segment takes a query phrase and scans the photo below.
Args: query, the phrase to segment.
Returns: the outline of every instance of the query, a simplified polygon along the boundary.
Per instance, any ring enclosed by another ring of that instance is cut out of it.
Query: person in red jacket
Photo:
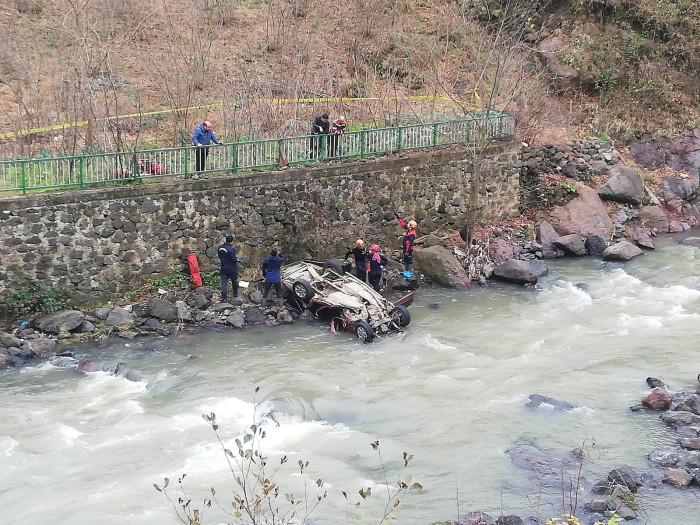
[[[417,222],[413,219],[407,223],[401,219],[398,213],[394,213],[400,225],[404,228],[405,232],[402,241],[402,251],[405,270],[410,275],[406,275],[406,277],[412,277],[412,269],[413,261],[412,257],[414,244],[416,237]]]

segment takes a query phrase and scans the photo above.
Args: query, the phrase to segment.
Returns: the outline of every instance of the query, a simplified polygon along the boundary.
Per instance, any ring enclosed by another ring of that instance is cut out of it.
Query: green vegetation
[[[63,309],[73,308],[73,293],[70,288],[58,285],[49,286],[35,279],[27,278],[19,282],[20,289],[6,294],[0,306],[0,310],[5,322],[23,319],[37,314],[48,313]]]

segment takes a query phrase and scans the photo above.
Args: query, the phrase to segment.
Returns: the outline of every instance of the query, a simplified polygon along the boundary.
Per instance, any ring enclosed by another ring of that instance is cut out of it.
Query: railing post
[[[186,146],[185,148],[184,157],[184,178],[188,180],[189,168],[189,157],[190,147]]]
[[[27,182],[26,163],[28,161],[21,161],[21,183],[22,191],[23,195],[26,195]]]
[[[365,155],[366,139],[366,135],[367,133],[365,129],[362,129],[360,135],[360,158],[363,158]]]
[[[231,144],[232,148],[232,172],[235,174],[237,171],[237,143],[235,142]]]
[[[437,128],[438,124],[437,123],[433,123],[432,128],[432,146],[435,147],[437,146]]]
[[[80,156],[79,159],[79,187],[82,189],[84,186],[84,156]]]
[[[402,147],[403,131],[403,127],[398,125],[397,130],[397,153],[401,151]]]

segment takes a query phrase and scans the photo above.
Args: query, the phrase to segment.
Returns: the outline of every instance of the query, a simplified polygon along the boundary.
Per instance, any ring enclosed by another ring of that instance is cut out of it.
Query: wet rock
[[[124,331],[120,331],[118,335],[118,337],[119,337],[130,340],[134,339],[138,334],[137,332],[130,330],[126,330]]]
[[[494,270],[494,277],[504,281],[520,284],[533,284],[537,282],[537,276],[533,274],[527,261],[523,261],[512,259],[502,264],[496,266]]]
[[[678,431],[685,427],[696,427],[700,429],[700,416],[687,411],[670,411],[662,414],[661,418],[664,423]]]
[[[548,268],[545,262],[537,259],[532,260],[528,261],[529,269],[537,278],[547,276],[548,274]]]
[[[294,319],[289,311],[285,308],[280,311],[277,315],[276,320],[281,324],[290,324],[294,322]]]
[[[584,511],[591,513],[602,513],[607,510],[608,500],[606,499],[594,499],[589,502],[584,504]]]
[[[681,457],[676,451],[672,450],[654,450],[647,456],[649,460],[655,463],[664,467],[671,467],[677,465],[681,461]]]
[[[627,261],[642,254],[643,253],[641,249],[628,241],[623,240],[610,246],[604,251],[602,256],[605,261]]]
[[[226,322],[235,328],[240,329],[244,328],[245,322],[245,316],[242,310],[238,309],[230,314],[226,319]]]
[[[644,185],[641,177],[636,168],[625,166],[616,166],[613,170],[608,180],[603,186],[598,189],[598,193],[602,199],[612,201],[637,205],[641,204],[644,193]]]
[[[576,189],[578,196],[565,205],[554,207],[549,214],[549,221],[557,233],[561,235],[578,234],[584,237],[595,235],[606,238],[611,230],[612,224],[606,208],[595,190],[579,182],[572,182]]]
[[[674,410],[681,411],[685,411],[690,412],[697,415],[700,414],[700,395],[696,394],[692,394],[685,398],[680,400]]]
[[[633,231],[632,237],[637,245],[643,248],[652,249],[656,249],[649,235],[640,227],[636,227]]]
[[[585,256],[586,254],[585,242],[584,238],[576,234],[567,235],[561,236],[554,241],[554,245],[562,250],[566,255],[575,256]]]
[[[432,247],[414,251],[414,262],[415,268],[419,269],[429,280],[438,285],[451,288],[468,289],[471,283],[468,275],[462,266],[452,253],[451,251],[441,246],[432,246]]]
[[[691,246],[696,246],[700,247],[700,237],[688,237],[678,242],[681,244]]]
[[[532,394],[529,396],[529,400],[526,404],[526,406],[531,407],[539,407],[545,405],[554,409],[564,411],[571,410],[577,407],[572,404],[567,402],[554,399],[550,397],[537,394]]]
[[[48,338],[41,338],[37,339],[33,339],[26,342],[24,346],[38,356],[42,358],[47,359],[54,356],[56,348],[57,343],[53,340]]]
[[[646,379],[646,383],[652,388],[666,388],[666,384],[661,380],[657,378],[649,377]]]
[[[85,319],[85,313],[75,310],[66,310],[64,311],[54,312],[37,317],[33,322],[34,327],[41,331],[54,334],[58,334],[62,328],[66,330],[71,331],[78,327]]]
[[[663,478],[663,482],[676,487],[680,488],[687,487],[693,480],[693,476],[689,472],[684,469],[669,469],[665,474]]]
[[[120,307],[114,307],[109,313],[104,325],[109,326],[122,326],[133,322],[134,318],[133,314],[125,309]]]
[[[635,493],[641,484],[639,480],[639,474],[630,467],[624,466],[611,470],[608,475],[608,480],[611,484],[626,487],[630,492]]]
[[[601,256],[604,252],[607,247],[607,242],[603,238],[598,235],[591,235],[586,238],[585,243],[586,250],[589,255],[596,257]]]
[[[692,438],[685,438],[681,439],[680,444],[683,448],[690,450],[700,450],[700,437],[696,437]]]
[[[267,316],[259,307],[253,307],[246,310],[244,315],[246,324],[251,325],[265,324],[267,320]]]
[[[177,307],[177,319],[181,322],[192,322],[193,320],[192,314],[190,310],[185,306],[179,306],[181,307]]]
[[[658,206],[644,206],[639,212],[639,220],[645,224],[645,226],[654,230],[665,233],[669,231],[669,222],[665,213],[661,207],[657,205]]]
[[[148,311],[150,316],[165,322],[170,323],[177,321],[177,310],[175,306],[169,302],[157,297],[152,297],[147,301]]]
[[[646,406],[654,410],[667,410],[670,406],[672,401],[672,397],[668,391],[660,387],[656,387],[644,398],[642,399],[642,403]]]
[[[542,221],[535,224],[536,237],[537,241],[542,247],[542,254],[545,259],[553,259],[563,255],[555,248],[554,241],[558,239],[559,235],[548,221]]]
[[[480,511],[474,511],[466,514],[466,516],[460,521],[460,525],[496,525],[495,519],[489,515],[484,513]]]
[[[508,515],[504,516],[500,516],[496,521],[496,525],[524,525],[523,520],[519,516],[515,515]]]
[[[94,315],[97,319],[102,320],[106,320],[108,317],[111,311],[111,309],[107,308],[97,308],[94,313]]]

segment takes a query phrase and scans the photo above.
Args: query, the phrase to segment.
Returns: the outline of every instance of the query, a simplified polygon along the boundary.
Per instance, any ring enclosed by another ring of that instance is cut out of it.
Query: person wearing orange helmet
[[[355,248],[346,247],[348,251],[345,253],[345,261],[352,255],[355,261],[357,278],[363,281],[366,281],[367,272],[366,259],[366,254],[365,241],[362,239],[356,239]]]
[[[368,274],[369,282],[376,291],[380,293],[381,289],[382,271],[388,263],[388,259],[383,255],[379,253],[380,249],[378,245],[374,244],[370,246],[369,252],[366,256],[369,262],[369,270]]]
[[[394,213],[400,225],[404,228],[405,232],[402,242],[402,251],[406,277],[412,277],[412,269],[413,261],[412,257],[414,244],[416,237],[417,222],[413,219],[407,223],[401,219],[398,213]]]

